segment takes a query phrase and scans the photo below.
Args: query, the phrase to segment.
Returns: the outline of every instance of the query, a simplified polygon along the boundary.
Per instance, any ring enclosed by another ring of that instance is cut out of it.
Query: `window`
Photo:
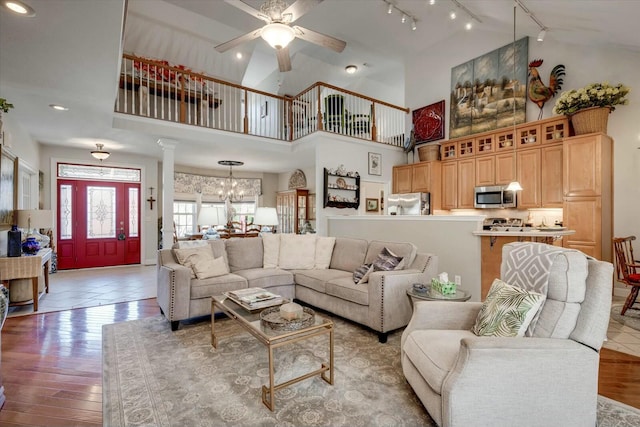
[[[197,224],[196,219],[196,202],[186,201],[174,201],[173,216],[175,231],[178,238],[185,237],[186,234],[195,233],[197,230],[195,226]]]

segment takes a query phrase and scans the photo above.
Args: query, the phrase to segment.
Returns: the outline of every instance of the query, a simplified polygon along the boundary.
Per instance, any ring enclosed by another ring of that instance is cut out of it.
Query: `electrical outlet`
[[[455,284],[459,286],[461,285],[461,276],[459,275],[455,275],[454,280]]]

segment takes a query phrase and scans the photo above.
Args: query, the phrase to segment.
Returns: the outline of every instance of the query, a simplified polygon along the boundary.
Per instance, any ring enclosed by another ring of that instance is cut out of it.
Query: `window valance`
[[[219,190],[223,188],[223,184],[227,177],[220,177],[208,176],[178,172],[174,172],[174,191],[177,193],[200,193],[204,195],[219,195]],[[246,197],[254,196],[258,196],[262,195],[261,182],[263,181],[259,178],[238,178],[234,176],[234,181],[236,179],[238,191],[243,193]]]

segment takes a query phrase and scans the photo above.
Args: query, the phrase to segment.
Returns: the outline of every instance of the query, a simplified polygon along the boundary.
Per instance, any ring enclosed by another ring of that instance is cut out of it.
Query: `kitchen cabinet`
[[[512,152],[504,152],[506,153],[496,154],[495,157],[495,185],[507,185],[514,180],[516,176],[515,167],[515,154]]]
[[[475,181],[475,186],[491,186],[495,184],[495,156],[484,156],[476,159],[475,172],[476,176]]]
[[[450,162],[443,162],[442,167],[442,209],[452,209],[457,208],[458,202],[458,190],[457,186],[458,180],[458,161],[452,161]]]
[[[298,234],[308,217],[308,197],[309,191],[306,189],[296,189],[292,190],[284,191],[276,193],[276,208],[278,216],[279,225],[278,229],[280,233],[293,233]]]
[[[475,186],[507,185],[515,179],[515,154],[511,153],[503,153],[495,155],[485,156],[476,158],[476,175]]]
[[[475,196],[474,192],[475,188],[475,158],[471,158],[458,161],[458,177],[457,181],[458,189],[458,194],[457,207],[462,208],[473,209]]]
[[[392,193],[396,194],[407,193],[412,192],[412,186],[413,166],[410,164],[406,165],[394,166],[392,172]]]
[[[324,196],[323,207],[348,208],[358,209],[360,202],[360,177],[357,173],[354,177],[352,173],[346,174],[337,174],[331,173],[324,167]]]
[[[426,161],[412,164],[412,192],[430,192],[431,211],[442,209],[441,201],[442,199],[442,162],[438,161]]]
[[[563,145],[563,215],[564,225],[577,231],[574,235],[565,240],[565,247],[576,249],[580,250],[598,259],[611,262],[612,258],[613,216],[613,184],[612,180],[613,166],[612,162],[613,142],[611,138],[602,133],[593,133],[564,139]]]
[[[542,146],[541,151],[541,207],[546,208],[562,208],[563,204],[563,148],[561,143],[549,146]]]
[[[516,152],[517,160],[517,178],[523,189],[517,196],[517,207],[523,209],[536,208],[540,207],[541,194],[540,187],[540,149],[530,149]]]

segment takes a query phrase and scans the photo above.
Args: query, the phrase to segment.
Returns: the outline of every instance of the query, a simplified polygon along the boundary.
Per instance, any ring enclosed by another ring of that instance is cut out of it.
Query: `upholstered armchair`
[[[611,302],[613,265],[593,259],[581,253],[538,243],[512,243],[504,246],[500,277],[506,282],[507,259],[513,259],[538,245],[558,249],[561,253],[548,256],[547,295],[532,332],[523,338],[513,337],[477,336],[471,331],[483,304],[471,302],[442,302],[422,301],[415,303],[412,319],[403,333],[401,343],[401,361],[404,375],[438,426],[596,426],[599,351],[606,336]],[[544,268],[545,262],[534,257],[516,273],[520,280],[529,281]]]

